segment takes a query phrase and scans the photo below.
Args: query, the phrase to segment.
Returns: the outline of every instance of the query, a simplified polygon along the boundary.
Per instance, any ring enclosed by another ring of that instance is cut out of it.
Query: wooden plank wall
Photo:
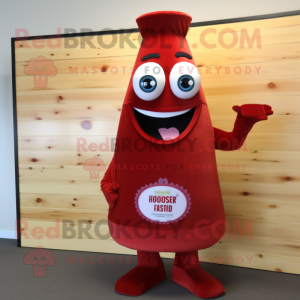
[[[191,28],[187,38],[196,63],[202,75],[202,83],[208,103],[214,126],[231,131],[235,117],[232,106],[248,103],[271,104],[275,112],[269,121],[257,124],[247,139],[246,148],[233,152],[217,152],[218,168],[228,224],[228,235],[212,248],[199,252],[203,260],[213,262],[274,271],[300,274],[300,133],[300,16]],[[35,41],[15,42],[18,134],[19,148],[20,197],[23,234],[21,242],[22,246],[31,247],[41,246],[56,249],[135,254],[132,250],[120,246],[107,235],[108,230],[105,224],[100,226],[101,238],[96,234],[95,222],[106,219],[108,207],[98,185],[104,173],[99,171],[99,178],[90,178],[90,171],[84,169],[85,162],[93,157],[101,159],[107,167],[112,157],[112,151],[94,151],[77,149],[78,138],[85,139],[87,145],[105,143],[115,137],[122,103],[140,43],[140,36],[136,32],[129,37],[135,48],[129,47],[126,43],[121,49],[118,42],[113,48],[108,49],[98,46],[93,50],[81,41],[76,48],[65,48],[63,38],[61,49],[45,46],[38,49],[32,45]],[[47,87],[34,87],[34,76],[25,74],[25,67],[30,59],[36,59],[39,55],[53,61],[58,74],[48,77]],[[240,42],[244,28],[250,36],[258,33],[261,39],[261,48],[256,45],[241,47]],[[75,237],[71,239],[62,239],[63,220],[74,220]],[[219,39],[222,30],[227,33],[222,37],[226,44],[232,43],[232,30],[238,35],[238,43],[229,49],[220,44]],[[217,31],[206,35],[206,42],[217,46],[213,49],[209,49],[200,43],[199,36],[210,27]],[[89,238],[78,233],[78,220],[87,220],[86,226],[91,226]],[[232,230],[238,224],[245,229],[249,224],[253,234],[239,234],[235,237]],[[59,230],[50,232],[54,237],[49,237],[49,229],[56,224]],[[112,36],[103,36],[103,43],[110,43]],[[93,37],[92,42],[97,45],[97,37]],[[169,252],[164,257],[173,257]],[[76,66],[78,73],[72,74]]]

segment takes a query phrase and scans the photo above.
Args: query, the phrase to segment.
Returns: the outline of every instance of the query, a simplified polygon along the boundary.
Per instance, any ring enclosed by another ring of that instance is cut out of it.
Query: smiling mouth
[[[157,112],[138,109],[134,107],[134,113],[136,120],[141,128],[145,133],[153,138],[166,141],[175,139],[186,130],[192,119],[196,108],[175,112]]]

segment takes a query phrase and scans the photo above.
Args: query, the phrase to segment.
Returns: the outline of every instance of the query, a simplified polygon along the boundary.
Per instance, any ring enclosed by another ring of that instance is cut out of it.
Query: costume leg
[[[176,253],[171,275],[171,279],[175,282],[181,285],[189,290],[197,296],[201,298],[211,298],[219,296],[225,293],[225,291],[221,283],[215,278],[209,274],[202,270],[199,264],[198,253],[197,251],[188,252]]]
[[[145,292],[159,283],[165,279],[166,275],[163,263],[158,252],[151,252],[137,251],[138,261],[138,265],[119,279],[115,286],[115,291],[122,294],[133,296],[137,296]]]

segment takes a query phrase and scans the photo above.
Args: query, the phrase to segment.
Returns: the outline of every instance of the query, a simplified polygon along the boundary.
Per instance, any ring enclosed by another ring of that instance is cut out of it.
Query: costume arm
[[[114,160],[114,158],[113,158],[101,182],[101,189],[109,205],[109,208],[114,208],[115,204],[115,203],[118,198],[117,189],[118,191],[119,186],[115,181],[115,176],[114,172],[116,171]]]
[[[273,114],[271,107],[267,105],[253,104],[247,104],[240,107],[235,105],[232,109],[238,113],[235,122],[234,127],[232,132],[228,132],[221,130],[217,128],[214,128],[215,144],[215,148],[219,150],[228,151],[236,150],[241,148],[248,134],[252,128],[255,123],[263,120],[267,120],[269,118],[266,116]]]

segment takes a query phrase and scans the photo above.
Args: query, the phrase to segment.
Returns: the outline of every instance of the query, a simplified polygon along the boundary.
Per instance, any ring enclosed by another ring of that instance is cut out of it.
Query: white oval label
[[[153,184],[146,185],[137,191],[135,199],[135,202],[137,210],[142,217],[151,222],[166,224],[176,222],[184,217],[188,212],[190,208],[191,204],[190,197],[186,190],[181,186],[181,188],[178,184],[168,183],[167,179],[160,179]]]

